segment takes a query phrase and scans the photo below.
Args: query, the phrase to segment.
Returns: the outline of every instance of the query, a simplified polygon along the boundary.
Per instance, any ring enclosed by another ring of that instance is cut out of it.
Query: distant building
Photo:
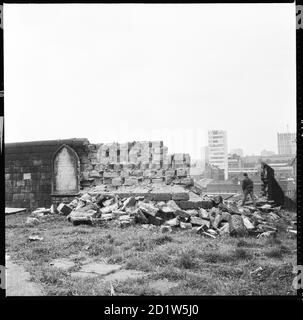
[[[228,170],[231,169],[236,168],[240,168],[242,167],[242,163],[241,156],[238,155],[234,153],[228,156]]]
[[[209,164],[209,155],[208,148],[207,146],[203,146],[201,149],[201,154],[202,164],[202,168],[205,169],[205,166],[208,162]]]
[[[241,181],[238,181],[238,183],[234,183],[226,181],[222,182],[214,182],[214,181],[206,185],[206,193],[209,194],[222,194],[226,195],[234,193],[235,194],[242,194],[242,188]],[[255,195],[259,195],[261,192],[261,182],[254,182],[254,191]]]
[[[263,157],[275,155],[275,152],[274,151],[262,150],[261,153],[261,157]]]
[[[278,153],[281,155],[295,155],[296,153],[296,134],[294,133],[279,133],[277,134],[278,140]]]
[[[207,179],[212,179],[216,181],[224,181],[225,179],[224,169],[222,169],[217,166],[212,165],[210,164],[206,164],[204,174],[203,172],[203,177]]]
[[[208,148],[209,164],[219,167],[219,168],[224,170],[224,177],[226,181],[228,178],[228,162],[227,141],[227,135],[226,131],[218,130],[212,130],[208,132]]]
[[[241,157],[243,157],[244,153],[243,154],[243,149],[239,148],[235,148],[237,149],[231,149],[230,152],[231,155],[235,154]]]
[[[196,166],[191,166],[190,169],[189,173],[191,178],[192,178],[196,181],[197,180],[199,180],[203,178],[203,171],[205,170],[200,167]]]

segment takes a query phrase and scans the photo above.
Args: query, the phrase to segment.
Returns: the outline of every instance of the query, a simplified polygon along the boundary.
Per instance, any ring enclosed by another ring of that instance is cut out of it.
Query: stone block
[[[152,183],[156,184],[160,184],[164,182],[164,178],[152,178]]]
[[[137,185],[138,183],[138,179],[134,177],[128,177],[130,178],[125,178],[124,185],[128,186]]]
[[[81,174],[81,179],[84,180],[88,180],[90,177],[90,172],[88,171],[83,171]]]
[[[183,210],[176,210],[175,213],[175,215],[180,217],[184,219],[188,219],[192,216],[190,214]]]
[[[112,179],[112,184],[113,186],[117,186],[117,187],[122,185],[123,183],[123,179],[119,177],[115,178]]]
[[[124,169],[120,172],[120,176],[121,178],[125,178],[129,177],[130,172],[129,171],[128,169]]]
[[[103,184],[107,185],[111,185],[112,181],[112,178],[103,178]]]
[[[189,194],[185,192],[181,192],[179,193],[173,193],[172,196],[172,200],[178,201],[183,200],[189,200]]]
[[[63,203],[61,203],[57,208],[58,212],[64,215],[69,215],[71,213],[72,209],[72,208],[67,205]]]
[[[138,169],[136,169],[132,171],[131,175],[135,177],[142,177],[143,175],[143,171]]]
[[[173,183],[174,178],[172,177],[165,177],[165,184],[169,185]]]
[[[194,180],[192,178],[188,177],[184,178],[181,178],[180,183],[181,181],[181,184],[186,186],[190,186],[194,185]]]
[[[150,198],[151,200],[159,202],[160,201],[168,201],[172,199],[172,194],[170,193],[150,193]]]
[[[99,178],[100,177],[100,173],[98,171],[94,170],[92,170],[91,172],[90,170],[89,177],[94,178]]]
[[[244,225],[242,218],[240,215],[231,215],[231,218],[229,222],[229,227],[230,235],[232,236],[239,237],[237,236],[242,237],[247,235],[247,230]]]
[[[25,186],[25,181],[21,180],[19,181],[17,181],[17,187],[21,187]]]
[[[115,171],[104,171],[103,174],[103,178],[115,178],[119,176],[119,174]]]
[[[176,173],[176,170],[166,170],[165,173],[165,177],[175,177]]]

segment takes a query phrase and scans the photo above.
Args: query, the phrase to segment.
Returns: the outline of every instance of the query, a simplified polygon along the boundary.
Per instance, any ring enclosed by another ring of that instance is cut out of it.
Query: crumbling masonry
[[[34,209],[38,207],[47,207],[53,202],[67,201],[79,193],[81,189],[103,184],[113,187],[138,185],[151,183],[176,184],[187,186],[192,184],[192,180],[189,176],[190,156],[182,153],[168,154],[168,148],[164,146],[162,141],[153,141],[101,144],[92,144],[86,139],[69,139],[63,140],[40,141],[19,143],[10,143],[5,145],[5,180],[6,206]]]

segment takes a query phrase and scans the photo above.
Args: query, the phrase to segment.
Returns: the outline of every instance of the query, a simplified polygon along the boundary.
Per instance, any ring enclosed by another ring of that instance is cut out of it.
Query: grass
[[[99,277],[82,279],[72,277],[70,271],[78,270],[85,259],[123,265],[124,269],[144,271],[147,275],[143,278],[120,281],[113,283],[116,295],[159,295],[159,291],[150,287],[154,281],[165,280],[175,285],[167,289],[165,295],[276,295],[297,294],[291,287],[293,279],[292,266],[296,258],[296,239],[285,232],[285,228],[280,224],[277,237],[273,239],[258,239],[254,237],[237,238],[225,237],[214,239],[209,239],[197,234],[191,230],[184,230],[178,229],[169,234],[162,234],[159,227],[152,229],[145,229],[138,225],[122,229],[110,222],[96,226],[74,226],[63,217],[57,216],[45,217],[38,226],[29,227],[25,225],[26,214],[6,216],[6,249],[10,256],[12,261],[24,266],[30,273],[33,281],[42,285],[46,294],[56,296],[64,295],[68,296],[83,295],[110,295],[110,285]],[[70,270],[64,271],[50,266],[50,262],[57,258],[69,258],[78,264]],[[38,234],[43,237],[42,241],[31,242],[27,238],[32,234]],[[251,273],[261,266],[263,271]]]

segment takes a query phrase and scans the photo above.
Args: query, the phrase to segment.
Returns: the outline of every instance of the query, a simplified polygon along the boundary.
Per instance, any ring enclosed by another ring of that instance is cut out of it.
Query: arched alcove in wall
[[[71,194],[79,192],[79,158],[76,152],[72,148],[67,145],[62,145],[55,153],[53,157],[52,184],[52,194]]]

